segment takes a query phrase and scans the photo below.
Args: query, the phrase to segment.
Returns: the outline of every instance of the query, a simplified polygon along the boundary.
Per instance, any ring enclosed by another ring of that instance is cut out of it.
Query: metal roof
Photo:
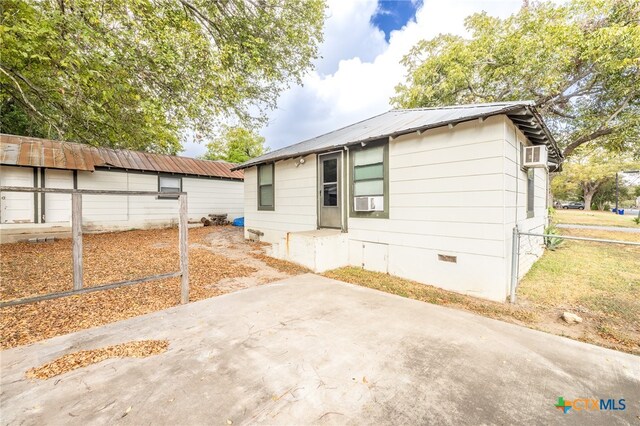
[[[554,139],[543,122],[531,101],[509,102],[461,105],[434,108],[396,109],[339,129],[266,154],[236,166],[235,169],[243,169],[259,164],[326,151],[345,146],[389,137],[393,137],[483,117],[506,114],[523,133],[535,144],[545,144],[549,146],[549,156],[552,161],[560,163],[562,155]]]
[[[243,172],[231,170],[235,164],[222,161],[212,161],[119,149],[96,147],[83,144],[4,134],[0,134],[0,164],[7,165],[51,168],[71,170],[94,171],[96,167],[106,167],[122,169],[169,173],[235,179],[243,179]]]

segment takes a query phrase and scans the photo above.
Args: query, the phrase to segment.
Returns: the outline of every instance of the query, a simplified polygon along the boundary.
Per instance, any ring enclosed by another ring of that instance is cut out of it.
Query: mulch
[[[67,354],[41,366],[29,369],[25,375],[29,378],[47,379],[79,368],[98,363],[110,358],[120,358],[129,357],[142,358],[162,353],[168,349],[169,343],[167,340],[144,340],[142,341],[133,341],[121,344],[90,350],[83,350]]]
[[[24,305],[7,307],[0,310],[0,349],[5,349],[96,326],[168,308],[180,303],[180,278],[174,278]],[[88,234],[84,236],[84,287],[144,277],[178,270],[178,230],[174,229],[141,230],[103,234]],[[61,240],[50,243],[20,243],[0,245],[0,299],[5,300],[72,289],[71,240]],[[191,247],[189,251],[190,301],[194,301],[223,294],[225,290],[216,287],[216,283],[225,278],[250,276],[256,269],[201,247]],[[220,228],[190,228],[189,243],[205,243],[205,237]]]

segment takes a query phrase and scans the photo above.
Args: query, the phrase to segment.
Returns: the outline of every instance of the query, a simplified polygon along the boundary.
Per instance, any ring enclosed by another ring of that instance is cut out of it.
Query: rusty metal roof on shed
[[[4,134],[0,134],[0,164],[18,166],[24,166],[87,171],[93,171],[98,167],[105,167],[129,170],[133,170],[236,179],[243,179],[243,171],[232,171],[234,164],[222,161],[213,161],[119,149],[96,147],[83,144]]]
[[[432,108],[400,109],[390,111],[342,128],[266,154],[236,166],[236,170],[260,164],[327,151],[345,146],[391,137],[396,137],[402,135],[480,118],[503,114],[507,115],[522,132],[535,144],[546,144],[549,148],[549,157],[552,162],[559,164],[562,159],[562,155],[554,139],[531,101],[509,102],[461,105]]]

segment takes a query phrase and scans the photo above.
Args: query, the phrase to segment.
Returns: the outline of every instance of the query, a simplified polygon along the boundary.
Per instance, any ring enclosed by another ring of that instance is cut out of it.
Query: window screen
[[[163,198],[174,199],[179,197],[176,193],[181,192],[181,177],[165,176],[159,176],[159,192],[164,193],[158,197]]]
[[[534,216],[534,196],[535,198],[534,187],[535,189],[534,180],[535,175],[534,173],[534,169],[528,169],[527,172],[527,217],[529,218]]]
[[[274,210],[274,164],[266,164],[258,166],[258,206],[259,210]]]
[[[354,192],[354,196],[384,196],[384,146],[377,146],[379,147],[367,148],[354,152],[354,168],[353,172]]]

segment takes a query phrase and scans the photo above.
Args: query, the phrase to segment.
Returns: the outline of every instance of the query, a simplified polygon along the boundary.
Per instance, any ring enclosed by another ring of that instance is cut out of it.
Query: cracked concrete
[[[306,274],[263,286],[256,287],[1,352],[1,424],[232,424],[511,424],[515,423],[626,424],[637,422],[640,415],[640,358],[474,315]],[[25,371],[67,353],[141,339],[169,339],[168,352],[142,359],[112,359],[43,381],[25,379]],[[628,408],[624,411],[599,412],[571,411],[565,415],[553,406],[559,398],[625,398]]]

